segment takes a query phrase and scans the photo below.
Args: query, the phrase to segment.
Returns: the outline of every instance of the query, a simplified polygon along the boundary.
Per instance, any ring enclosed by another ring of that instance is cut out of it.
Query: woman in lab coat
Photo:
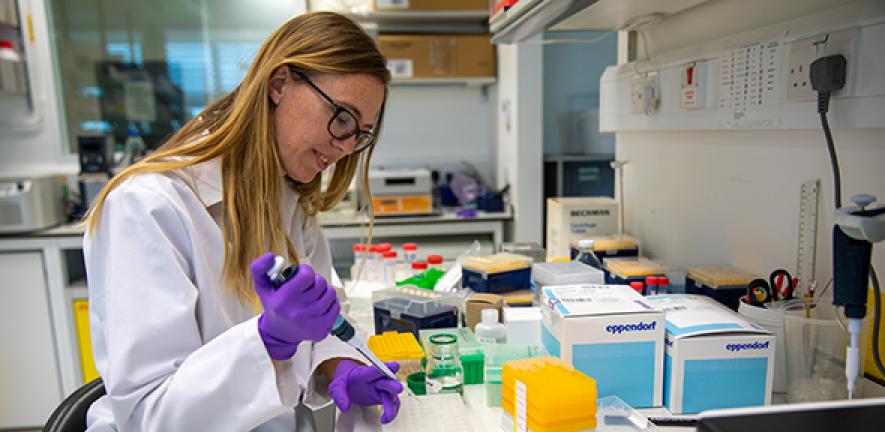
[[[332,273],[329,246],[314,215],[334,206],[345,193],[362,159],[367,164],[382,121],[389,77],[385,60],[370,37],[349,19],[329,12],[298,16],[280,27],[261,47],[241,84],[185,125],[155,153],[114,177],[97,199],[88,216],[84,248],[90,291],[90,320],[95,361],[108,393],[88,410],[89,430],[184,431],[309,430],[302,407],[318,408],[334,402],[344,412],[353,406],[383,405],[382,423],[394,419],[402,385],[361,364],[357,352],[328,334],[339,307],[333,288],[326,283]],[[266,274],[274,259],[270,251],[302,264],[298,276],[275,290]],[[330,185],[322,191],[319,173],[334,166]]]

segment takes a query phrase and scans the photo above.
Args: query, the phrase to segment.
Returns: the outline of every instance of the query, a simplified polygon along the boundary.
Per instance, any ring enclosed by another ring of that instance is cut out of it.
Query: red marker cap
[[[359,244],[359,243],[353,245],[353,251],[356,252],[364,252],[368,249],[367,248],[365,244]]]
[[[386,258],[396,258],[397,256],[397,252],[395,251],[388,251],[383,253],[383,257]]]
[[[428,267],[428,263],[423,261],[416,261],[411,264],[412,269],[417,270],[426,270]]]
[[[391,250],[393,248],[392,247],[391,243],[381,243],[379,244],[378,245],[378,251],[381,252],[386,252]]]
[[[442,264],[443,262],[443,257],[439,255],[431,255],[427,257],[427,262],[431,264]]]
[[[402,246],[403,250],[410,251],[416,251],[418,246],[417,245],[416,243],[404,243]]]

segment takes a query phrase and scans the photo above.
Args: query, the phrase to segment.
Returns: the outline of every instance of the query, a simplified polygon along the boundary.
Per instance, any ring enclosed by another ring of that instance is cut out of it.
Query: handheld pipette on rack
[[[390,379],[397,380],[396,375],[379,359],[374,355],[365,342],[356,336],[356,332],[352,325],[339,314],[331,329],[330,333],[338,338],[352,347],[365,357],[370,363],[382,372]],[[298,265],[293,265],[286,267],[286,262],[284,257],[277,255],[273,267],[266,274],[274,284],[278,287],[293,277],[298,273]]]

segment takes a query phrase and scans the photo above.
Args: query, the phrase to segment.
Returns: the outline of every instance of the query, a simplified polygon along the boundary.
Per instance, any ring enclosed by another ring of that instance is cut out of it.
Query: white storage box
[[[604,235],[617,233],[618,227],[618,205],[614,199],[607,197],[558,197],[547,199],[547,207],[546,246],[548,259],[563,257],[569,257],[571,240],[596,235]]]
[[[563,262],[555,262],[535,263],[532,267],[532,277],[538,286],[539,289],[545,286],[581,284],[604,284],[604,272],[601,270],[578,261],[565,261]]]
[[[706,296],[696,295],[663,295],[646,297],[653,307],[666,311],[666,339],[664,404],[673,413],[696,413],[710,409],[769,405],[771,400],[775,346],[775,336],[755,324],[747,322],[733,311]]]
[[[542,319],[541,336],[544,347],[550,354],[558,357],[596,380],[599,397],[616,395],[634,407],[649,407],[662,405],[663,382],[664,315],[647,304],[642,296],[629,287],[621,285],[568,285],[543,287],[541,303]]]
[[[503,321],[507,337],[507,343],[513,345],[541,345],[541,313],[539,307],[505,307],[503,310]]]

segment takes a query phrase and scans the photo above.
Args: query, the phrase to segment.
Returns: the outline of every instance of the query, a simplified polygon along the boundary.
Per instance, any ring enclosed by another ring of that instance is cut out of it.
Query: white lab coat
[[[87,422],[90,431],[122,430],[127,431],[286,431],[311,429],[293,408],[300,402],[313,409],[330,404],[325,379],[315,368],[324,360],[335,357],[360,358],[352,348],[332,337],[318,343],[302,342],[291,360],[272,362],[258,333],[255,311],[241,305],[222,283],[223,239],[220,227],[222,195],[220,161],[214,160],[171,173],[138,175],[126,180],[107,196],[97,231],[83,237],[89,289],[91,334],[96,365],[109,394],[96,401],[89,410]],[[332,272],[329,246],[315,218],[307,216],[297,204],[297,194],[286,186],[280,213],[302,261],[330,280]]]

